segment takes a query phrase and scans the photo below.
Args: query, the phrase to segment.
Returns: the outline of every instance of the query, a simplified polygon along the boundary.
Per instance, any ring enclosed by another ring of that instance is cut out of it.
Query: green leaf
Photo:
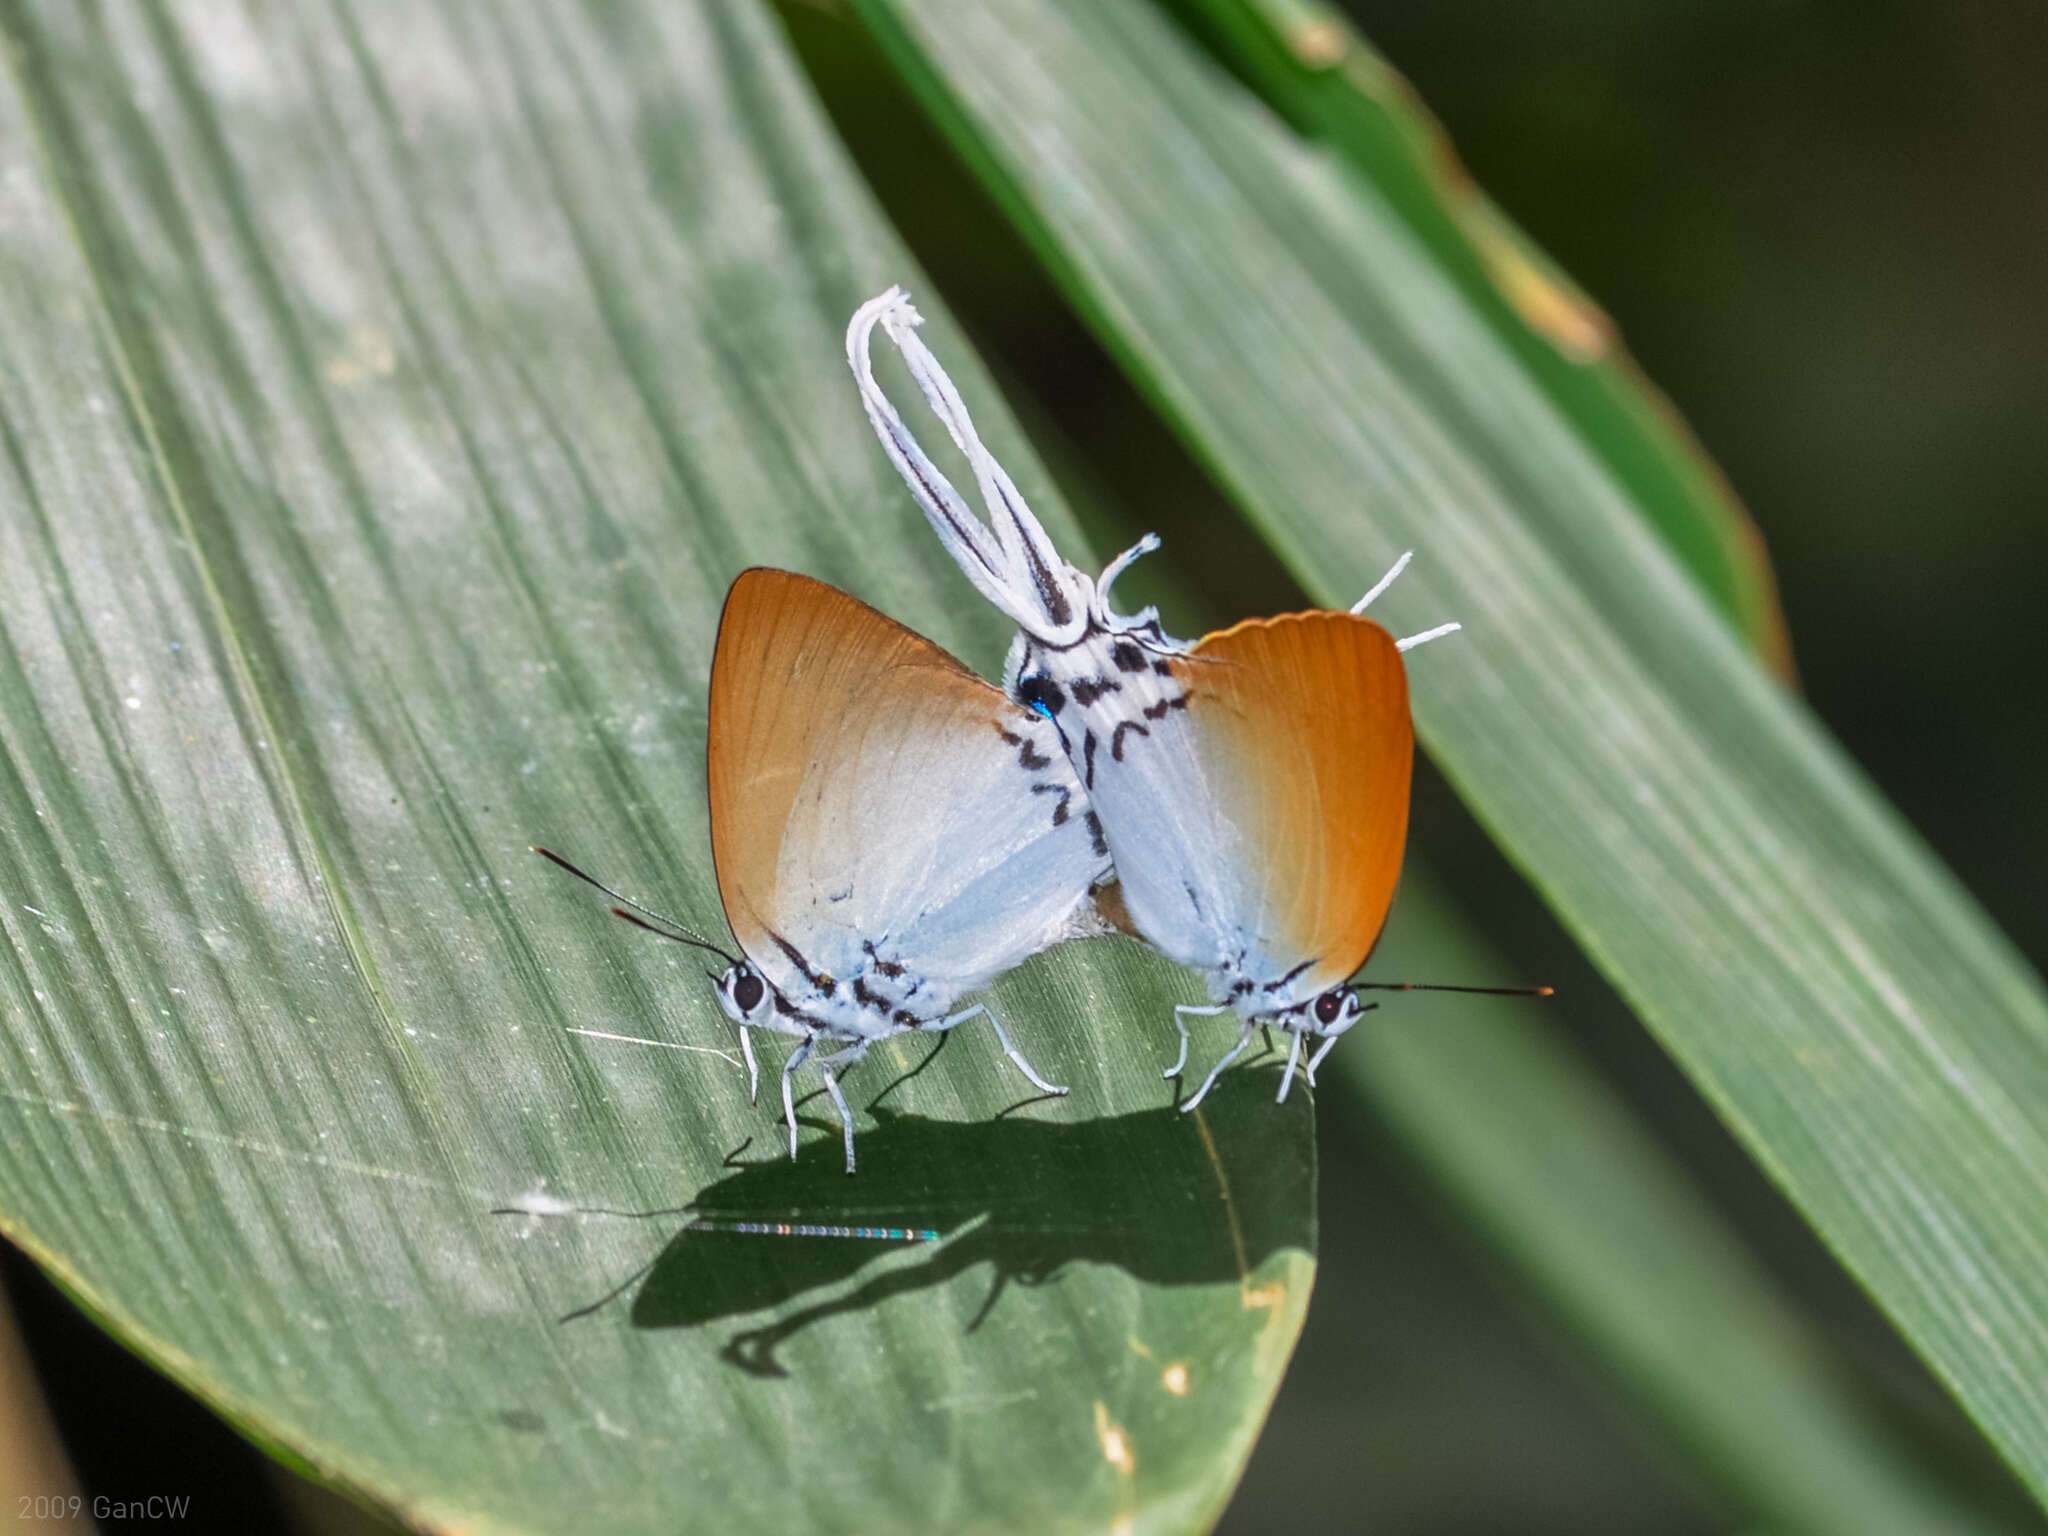
[[[1626,1104],[1586,1065],[1556,1025],[1560,1003],[1418,996],[1401,998],[1401,1014],[1332,1055],[1336,1080],[1369,1106],[1539,1296],[1610,1366],[1672,1438],[1764,1528],[1844,1534],[1983,1529],[1980,1518],[1937,1487],[1912,1453],[1855,1393],[1831,1353]],[[1393,918],[1373,960],[1381,976],[1481,978],[1505,975],[1503,962],[1478,943],[1426,863],[1410,859]]]
[[[703,685],[722,592],[743,565],[770,562],[829,577],[988,667],[1005,629],[962,591],[870,437],[840,353],[855,303],[911,270],[832,140],[774,25],[745,1],[597,8],[287,6],[169,15],[143,4],[8,6],[0,110],[0,842],[9,879],[0,897],[0,1223],[110,1329],[281,1456],[423,1524],[470,1528],[883,1527],[911,1508],[938,1525],[1193,1527],[1212,1519],[1236,1478],[1299,1327],[1313,1270],[1312,1112],[1254,1072],[1185,1118],[1158,1077],[1189,980],[1130,944],[1070,945],[993,988],[990,1000],[1071,1099],[1030,1105],[987,1033],[970,1029],[862,1119],[860,1174],[845,1178],[828,1114],[788,1164],[772,1108],[757,1109],[696,955],[607,919],[603,903],[526,852],[542,841],[699,927],[720,932],[702,796]],[[681,1214],[640,1221],[491,1215],[538,1185],[563,1202],[750,1221],[943,1229],[937,1245],[684,1231]],[[898,1040],[853,1076],[859,1106],[924,1057]],[[1051,495],[998,412],[990,431],[1042,506]]]
[[[1630,1395],[1634,1416],[1655,1426],[1738,1507],[1765,1528],[1857,1535],[1989,1528],[1983,1513],[1966,1505],[1856,1392],[1835,1350],[1764,1271],[1627,1101],[1601,1078],[1561,1027],[1576,1003],[1413,993],[1353,1034],[1319,1079],[1322,1115],[1362,1109],[1383,1124],[1432,1185]],[[1372,961],[1376,977],[1484,981],[1515,973],[1479,939],[1436,870],[1426,823],[1412,832],[1398,898]],[[1030,394],[1011,389],[1010,401],[1097,547],[1121,535],[1112,495]],[[1227,594],[1187,580],[1170,547],[1132,573],[1148,583],[1143,596],[1186,624],[1221,625],[1235,615]],[[1359,1477],[1383,1489],[1408,1475],[1380,1455],[1361,1464]],[[1358,1304],[1334,1269],[1321,1275],[1317,1306]],[[1323,1176],[1338,1188],[1349,1169],[1324,1163]]]
[[[1299,143],[1138,0],[1003,0],[968,8],[921,0],[859,0],[858,8],[1087,317],[1320,602],[1349,602],[1407,546],[1419,559],[1380,611],[1403,634],[1455,616],[1467,632],[1411,659],[1418,726],[1461,793],[1732,1127],[2040,1497],[2048,1491],[2048,1015],[2038,980],[1797,704],[1758,669],[1624,493],[1370,187],[1349,166]]]
[[[1638,370],[1609,319],[1470,179],[1443,129],[1405,80],[1334,9],[1315,0],[1165,0],[1179,10],[1299,133],[1327,144],[1362,171],[1470,304],[1473,317],[1486,323],[1718,605],[1774,668],[1789,671],[1789,643],[1759,534],[1725,481],[1668,402]]]

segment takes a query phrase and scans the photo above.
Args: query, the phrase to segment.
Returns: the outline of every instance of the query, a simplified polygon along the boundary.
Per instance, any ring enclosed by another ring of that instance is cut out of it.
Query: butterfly
[[[627,902],[667,926],[664,936],[719,952],[730,963],[715,980],[720,1007],[739,1027],[754,1100],[759,1076],[750,1032],[761,1030],[798,1039],[782,1068],[782,1097],[792,1159],[798,1152],[792,1081],[805,1062],[815,1061],[841,1122],[847,1172],[855,1170],[853,1123],[838,1081],[876,1042],[913,1031],[938,1034],[986,1017],[1007,1056],[1040,1091],[1065,1094],[1031,1067],[985,1003],[956,1009],[956,1001],[1053,942],[1106,930],[1090,899],[1093,884],[1108,873],[1107,841],[1047,719],[1010,699],[938,646],[825,582],[759,567],[734,581],[721,618],[711,671],[707,754],[712,853],[720,900],[740,953],[730,954],[681,925]],[[599,884],[554,854],[545,855],[593,885]]]
[[[945,547],[977,588],[1021,627],[1006,664],[1005,692],[1051,725],[1101,823],[1118,879],[1099,902],[1108,918],[1204,976],[1212,1004],[1176,1007],[1181,1049],[1169,1078],[1186,1066],[1189,1015],[1236,1012],[1240,1036],[1182,1108],[1194,1109],[1262,1025],[1281,1028],[1292,1040],[1278,1096],[1286,1098],[1308,1037],[1321,1041],[1305,1065],[1310,1081],[1333,1045],[1372,1007],[1359,996],[1375,984],[1351,981],[1375,946],[1395,894],[1405,844],[1413,746],[1403,651],[1458,629],[1454,622],[1399,641],[1362,613],[1406,567],[1407,555],[1349,612],[1311,612],[1243,623],[1187,644],[1166,635],[1153,608],[1122,616],[1109,603],[1114,580],[1159,541],[1150,534],[1091,579],[1061,557],[1000,464],[981,443],[955,387],[913,331],[920,319],[899,288],[861,306],[848,329],[847,350],[872,425]],[[972,468],[991,522],[984,525],[921,449],[875,381],[868,347],[879,324]]]

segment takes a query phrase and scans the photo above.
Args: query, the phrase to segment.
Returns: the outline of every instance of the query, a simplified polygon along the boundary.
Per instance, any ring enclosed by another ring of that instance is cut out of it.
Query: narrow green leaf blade
[[[1498,337],[1753,647],[1781,672],[1790,666],[1788,639],[1759,535],[1727,483],[1665,398],[1639,372],[1608,317],[1471,181],[1443,130],[1408,84],[1333,7],[1296,0],[1170,0],[1291,125],[1356,164]]]
[[[1737,1507],[1768,1528],[1856,1535],[1991,1528],[1859,1395],[1830,1343],[1763,1269],[1637,1113],[1574,1046],[1565,1030],[1577,1000],[1539,1000],[1404,994],[1342,1044],[1319,1079],[1319,1115],[1366,1111],[1390,1132],[1445,1199],[1627,1394],[1628,1409],[1685,1455]],[[1516,973],[1484,943],[1435,867],[1427,824],[1412,833],[1398,898],[1373,958],[1374,976],[1483,983]],[[1130,528],[1107,489],[1027,395],[1013,395],[1025,425],[1098,548]],[[1221,627],[1237,613],[1226,590],[1185,580],[1171,545],[1133,573],[1179,627]],[[1354,1483],[1381,1498],[1411,1475],[1379,1446],[1362,1448]],[[1324,1267],[1316,1306],[1357,1306],[1344,1276]],[[1337,1437],[1375,1422],[1368,1392],[1351,1420],[1327,1426]],[[1351,1168],[1324,1162],[1321,1177],[1341,1182]]]
[[[918,0],[860,0],[860,11],[1007,204],[1077,303],[1320,601],[1347,603],[1410,545],[1419,560],[1381,612],[1402,633],[1457,616],[1466,634],[1412,658],[1417,720],[1462,793],[1716,1106],[2040,1496],[2048,1490],[2048,1017],[2037,979],[1791,698],[1758,670],[1611,479],[1367,185],[1329,157],[1304,148],[1137,0],[1003,0],[963,9]]]
[[[968,602],[875,448],[840,358],[849,310],[907,265],[838,151],[771,21],[746,0],[587,8],[315,4],[179,13],[118,3],[9,7],[0,118],[0,851],[0,1222],[111,1329],[275,1451],[425,1525],[606,1530],[996,1524],[1047,1529],[1202,1525],[1228,1496],[1297,1333],[1313,1269],[1312,1113],[1254,1074],[1199,1118],[1177,1115],[1158,1073],[1187,981],[1130,945],[1076,946],[1028,965],[989,995],[1028,1055],[1075,1092],[1040,1104],[974,1026],[861,1120],[860,1174],[841,1172],[836,1128],[810,1104],[802,1159],[785,1161],[773,1108],[746,1103],[745,1074],[695,953],[631,931],[526,848],[544,841],[685,921],[722,933],[703,820],[703,684],[724,587],[746,563],[778,563],[833,579],[987,667],[1004,626]],[[643,1221],[492,1215],[540,1186],[552,1200],[757,1222],[941,1229],[938,1245],[683,1232],[681,1214]],[[850,1079],[857,1107],[922,1061],[922,1042],[892,1042]]]
[[[1626,1104],[1583,1061],[1556,1027],[1564,1003],[1418,995],[1400,998],[1401,1013],[1333,1054],[1335,1081],[1372,1109],[1567,1325],[1590,1345],[1667,1433],[1757,1521],[1769,1528],[1842,1534],[1980,1529],[1979,1518],[1944,1491],[1853,1390],[1829,1351]],[[1430,869],[1410,861],[1395,915],[1373,961],[1380,976],[1480,978],[1503,975],[1502,962],[1477,941]]]

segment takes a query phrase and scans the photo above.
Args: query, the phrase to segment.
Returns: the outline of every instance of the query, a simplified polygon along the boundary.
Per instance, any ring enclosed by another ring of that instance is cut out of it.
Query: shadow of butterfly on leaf
[[[1240,1283],[1283,1248],[1313,1253],[1312,1136],[1282,1120],[1311,1112],[1299,1099],[1275,1109],[1276,1068],[1228,1073],[1194,1117],[1167,1103],[1158,1109],[1073,1123],[1004,1116],[984,1122],[944,1122],[873,1105],[874,1128],[863,1132],[861,1177],[848,1180],[832,1139],[813,1139],[795,1162],[779,1157],[748,1165],[699,1191],[689,1208],[695,1220],[938,1230],[936,1241],[885,1244],[844,1237],[778,1237],[723,1231],[683,1230],[659,1254],[631,1301],[630,1320],[642,1329],[689,1328],[768,1313],[770,1318],[735,1335],[721,1350],[727,1363],[758,1377],[787,1375],[777,1350],[806,1329],[951,1281],[976,1266],[988,1267],[988,1292],[965,1331],[972,1333],[992,1314],[1010,1284],[1051,1284],[1076,1262],[1114,1266],[1148,1285]]]

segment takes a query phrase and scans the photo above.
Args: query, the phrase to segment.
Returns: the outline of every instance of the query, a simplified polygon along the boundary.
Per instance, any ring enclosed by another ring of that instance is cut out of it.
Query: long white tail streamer
[[[957,387],[915,331],[923,320],[901,286],[894,286],[859,307],[849,323],[845,349],[866,413],[892,464],[907,484],[941,542],[977,589],[1032,637],[1052,648],[1080,641],[1093,623],[1110,632],[1152,631],[1158,650],[1186,649],[1158,631],[1155,609],[1124,617],[1108,609],[1109,587],[1134,559],[1159,547],[1152,533],[1118,556],[1095,581],[1063,559],[1010,476],[980,439]],[[984,524],[922,448],[876,380],[871,357],[872,335],[878,324],[895,346],[928,404],[970,466],[988,519]],[[1387,590],[1413,557],[1410,550],[1349,610],[1358,615]],[[1402,652],[1460,629],[1455,620],[1396,642]]]
[[[848,327],[846,351],[866,412],[891,461],[912,491],[939,539],[980,592],[1034,637],[1056,647],[1072,644],[1088,631],[1095,585],[1060,556],[1013,481],[979,439],[965,405],[948,375],[914,332],[922,320],[901,287],[894,287],[857,309]],[[971,466],[989,519],[985,525],[924,451],[876,381],[870,354],[872,333],[878,324],[896,347],[928,403]]]

